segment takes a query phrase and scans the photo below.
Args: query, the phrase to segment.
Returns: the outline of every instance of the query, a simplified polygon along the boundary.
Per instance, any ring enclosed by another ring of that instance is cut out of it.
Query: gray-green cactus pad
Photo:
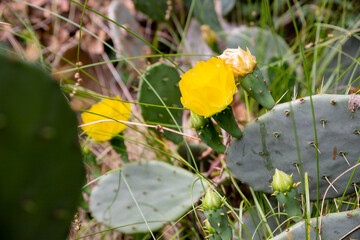
[[[0,178],[0,234],[0,239],[51,239],[58,240],[66,239],[76,208],[81,196],[81,188],[85,180],[85,175],[80,148],[78,142],[77,120],[75,114],[70,108],[58,85],[43,71],[33,65],[28,64],[0,55],[0,94],[1,98],[0,105],[0,167],[1,171]]]
[[[360,239],[360,232],[359,228],[360,218],[360,209],[355,210],[337,213],[327,214],[329,215],[322,217],[321,232],[321,236],[323,240],[346,239]],[[302,240],[306,239],[305,232],[305,222],[303,221],[296,224],[290,228],[270,240]],[[310,240],[315,240],[317,233],[315,230],[317,219],[313,217],[310,221],[311,228],[310,231]]]
[[[194,202],[198,200],[203,190],[199,181],[197,181],[192,190],[192,184],[196,181],[197,177],[184,169],[162,162],[156,161],[142,161],[127,166],[118,171],[110,173],[102,177],[97,186],[92,190],[90,201],[90,208],[95,218],[99,221],[111,227],[118,227],[119,231],[130,234],[144,232],[155,231],[159,229],[169,222],[177,220],[188,211]],[[149,229],[144,222],[144,217],[149,225]]]
[[[291,114],[294,114],[300,154],[304,172],[308,172],[310,177],[310,197],[312,201],[317,198],[316,190],[317,182],[316,151],[319,151],[320,191],[320,198],[322,198],[325,191],[329,184],[325,177],[331,182],[339,175],[357,162],[360,155],[360,111],[351,112],[348,107],[349,96],[343,95],[317,95],[313,97],[318,144],[318,150],[314,145],[315,140],[313,122],[309,97],[304,98],[291,102],[293,111],[290,110],[290,102],[278,105],[255,121],[247,124],[244,130],[242,139],[233,139],[227,153],[228,164],[230,169],[238,179],[252,186],[255,190],[270,193],[274,192],[269,186],[276,167],[288,174],[294,173],[293,178],[296,183],[301,180],[296,166],[298,162],[297,151]],[[334,185],[338,192],[331,188],[326,196],[328,198],[334,198],[342,195],[350,178],[351,171],[338,180]],[[351,182],[360,182],[360,174],[355,174]],[[351,193],[355,190],[351,184],[347,193]]]
[[[178,84],[180,80],[180,76],[176,69],[164,63],[155,63],[146,69],[144,76],[149,83],[151,84],[152,88],[143,80],[142,80],[139,91],[139,102],[163,107],[155,107],[147,105],[141,105],[141,111],[145,121],[151,124],[158,124],[168,126],[175,126],[175,123],[169,113],[169,110],[180,127],[182,124],[182,115],[183,111],[180,109],[166,109],[153,91],[153,88],[161,98],[167,107],[174,107],[181,108],[182,106],[180,99],[181,95]],[[164,131],[163,136],[175,143],[180,143],[183,138],[181,135],[167,131]],[[176,131],[177,127],[173,127]]]

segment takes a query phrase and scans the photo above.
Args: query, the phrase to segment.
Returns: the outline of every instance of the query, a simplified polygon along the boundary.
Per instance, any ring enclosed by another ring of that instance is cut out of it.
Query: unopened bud
[[[229,48],[224,51],[219,57],[226,64],[231,68],[235,77],[242,77],[252,73],[256,66],[256,57],[252,55],[248,48],[247,47],[247,51],[242,50],[239,46],[237,49],[231,49]]]
[[[207,210],[214,210],[220,208],[222,204],[222,201],[215,193],[211,188],[208,188],[204,198],[202,200],[203,208]]]
[[[292,177],[292,173],[291,175],[289,175],[284,172],[277,169],[275,169],[275,173],[273,177],[273,181],[271,185],[275,192],[285,192],[289,191],[294,184]]]

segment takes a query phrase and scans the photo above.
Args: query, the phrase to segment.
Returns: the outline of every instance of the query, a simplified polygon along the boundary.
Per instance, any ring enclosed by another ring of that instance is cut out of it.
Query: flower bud
[[[277,192],[285,192],[289,191],[292,186],[293,188],[294,181],[293,183],[292,175],[293,174],[289,175],[284,172],[277,169],[276,169],[273,177],[273,181],[271,185],[273,189]]]
[[[231,70],[232,70],[235,77],[242,77],[252,73],[256,66],[256,57],[252,55],[248,48],[247,47],[247,51],[242,50],[239,46],[237,49],[226,49],[219,57],[225,64],[229,66]]]
[[[206,121],[204,117],[196,114],[197,113],[195,113],[191,111],[190,122],[191,122],[191,126],[195,128],[197,130],[199,129],[206,124]]]
[[[202,37],[205,41],[207,44],[212,45],[216,42],[217,36],[217,35],[214,30],[211,29],[210,26],[206,25],[202,25],[201,28],[201,33]]]
[[[211,188],[208,188],[204,198],[202,200],[203,208],[207,210],[214,210],[220,208],[222,204],[222,200],[217,196]]]

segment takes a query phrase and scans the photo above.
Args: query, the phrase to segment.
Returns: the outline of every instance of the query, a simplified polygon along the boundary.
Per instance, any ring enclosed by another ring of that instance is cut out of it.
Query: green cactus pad
[[[231,107],[227,107],[226,109],[221,112],[216,114],[212,116],[214,119],[219,125],[222,128],[232,136],[237,138],[241,138],[242,136],[242,132],[237,124]]]
[[[111,145],[115,151],[119,154],[123,162],[127,163],[129,160],[127,149],[125,143],[123,134],[116,136],[111,139],[110,141]]]
[[[275,106],[275,102],[273,98],[267,88],[266,83],[262,74],[262,73],[257,66],[253,72],[241,78],[240,79],[240,84],[244,90],[260,104],[264,107],[268,109],[270,109]]]
[[[289,174],[293,173],[294,182],[299,182],[300,178],[297,168],[298,162],[297,151],[291,114],[294,114],[303,171],[308,172],[311,180],[309,188],[311,201],[317,199],[316,151],[319,151],[320,179],[320,198],[322,198],[325,191],[329,184],[326,178],[331,182],[340,174],[357,162],[360,155],[359,145],[360,141],[360,111],[351,112],[348,107],[349,96],[343,95],[315,95],[313,99],[318,142],[318,147],[314,148],[314,132],[310,101],[309,97],[299,99],[292,102],[293,113],[290,109],[290,103],[286,103],[275,106],[272,110],[245,126],[242,139],[233,139],[227,153],[228,166],[238,179],[247,183],[257,191],[272,193],[272,189],[269,186],[276,167]],[[351,171],[338,180],[334,185],[338,192],[331,188],[325,197],[330,198],[341,196],[345,190],[351,174]],[[360,174],[355,174],[351,182],[360,182]],[[347,193],[351,193],[355,190],[350,186]]]
[[[282,192],[277,193],[276,196],[277,200],[278,200],[281,207],[284,208],[289,217],[290,217],[296,222],[298,222],[303,219],[302,212],[300,205],[299,195],[297,189],[295,188],[291,188],[290,190],[284,193]]]
[[[90,208],[94,217],[99,221],[111,227],[120,227],[116,230],[129,234],[149,232],[148,226],[143,222],[145,217],[149,227],[153,231],[158,230],[170,221],[174,221],[181,217],[190,209],[192,201],[195,202],[199,199],[202,192],[202,188],[199,181],[194,184],[193,190],[192,185],[198,178],[182,168],[176,167],[163,162],[155,161],[143,161],[134,163],[125,167],[118,171],[110,173],[102,177],[97,185],[92,191],[90,199]],[[138,208],[134,200],[137,200]]]
[[[226,240],[233,239],[232,236],[232,229],[229,224],[226,208],[222,207],[217,209],[211,210],[212,209],[204,210],[204,214],[205,216],[208,220],[211,226],[211,227],[215,229],[215,233],[212,234],[214,235],[210,235],[210,239],[218,240]]]
[[[0,204],[3,208],[0,212],[0,239],[66,239],[77,205],[81,198],[81,187],[85,180],[85,175],[80,148],[78,142],[77,120],[60,90],[58,85],[45,73],[37,67],[14,60],[9,60],[0,55],[0,71],[2,75],[0,82],[0,95],[2,100],[0,104],[0,167],[1,171],[0,178]]]
[[[178,85],[180,78],[179,74],[176,69],[164,63],[156,63],[146,69],[144,76],[146,79],[152,86],[164,102],[169,107],[177,107],[181,109],[182,105],[180,101],[181,94]],[[141,110],[145,121],[151,124],[158,124],[166,126],[168,125],[173,126],[175,125],[166,108],[147,106],[149,105],[141,105]],[[139,102],[149,104],[160,106],[164,106],[163,105],[148,84],[142,80],[139,92]],[[183,138],[181,135],[166,131],[164,131],[163,136],[175,143],[180,143]],[[174,109],[169,109],[180,127],[182,124],[182,110]],[[174,127],[174,129],[178,129]]]
[[[333,239],[360,239],[360,230],[358,227],[360,220],[360,209],[355,210],[337,213],[332,213],[322,217],[321,234],[322,239],[330,240]],[[301,240],[306,239],[304,221],[303,221],[296,224],[290,228],[270,240],[286,240],[290,239],[295,240]],[[320,239],[316,238],[317,232],[315,229],[317,220],[315,217],[310,220],[311,229],[310,227],[310,240]],[[355,229],[355,231],[351,230]]]
[[[215,151],[219,153],[224,153],[226,149],[225,145],[221,142],[221,140],[219,136],[219,134],[211,120],[212,119],[206,118],[207,123],[199,129],[196,130],[197,133],[200,139]]]

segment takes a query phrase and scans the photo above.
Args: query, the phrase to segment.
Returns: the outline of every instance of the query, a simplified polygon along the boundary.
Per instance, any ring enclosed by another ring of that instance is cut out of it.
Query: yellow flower
[[[98,103],[93,105],[89,110],[81,115],[83,123],[86,124],[98,121],[104,120],[111,120],[107,121],[86,125],[82,127],[84,132],[95,140],[98,141],[105,141],[109,140],[118,134],[126,128],[126,125],[115,121],[110,121],[115,120],[128,121],[130,114],[131,108],[129,103],[122,103],[120,97],[117,97],[113,99],[106,99]]]
[[[252,55],[248,48],[247,47],[247,51],[242,50],[239,46],[237,49],[227,49],[218,57],[221,59],[228,65],[229,65],[233,72],[235,77],[242,77],[248,74],[253,72],[253,71],[256,66],[256,57]]]
[[[205,62],[203,61],[198,62],[195,67],[186,72],[181,78],[179,84],[182,97],[181,96],[181,101],[184,106],[200,116],[209,117],[224,110],[233,100],[233,96],[236,90],[234,77],[232,72],[223,62],[223,61],[217,58],[212,58]]]

